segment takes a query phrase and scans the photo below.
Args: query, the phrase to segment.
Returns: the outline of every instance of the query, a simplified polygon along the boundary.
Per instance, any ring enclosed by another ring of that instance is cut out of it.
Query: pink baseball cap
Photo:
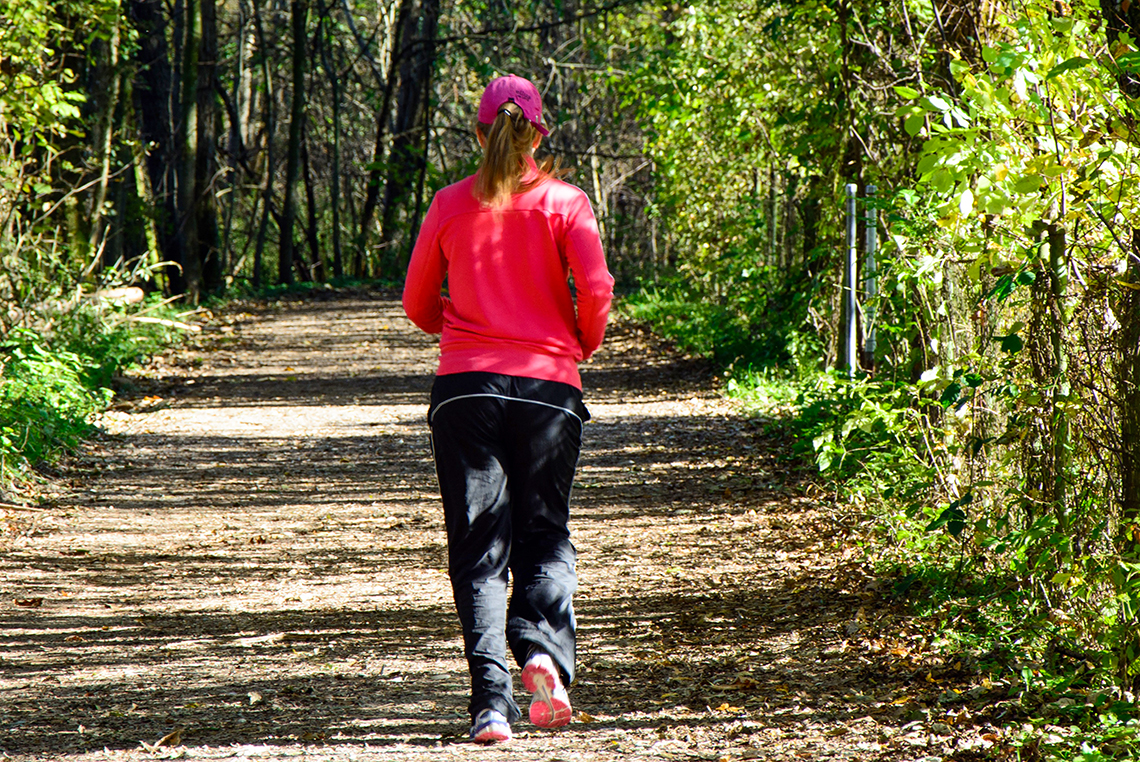
[[[493,80],[487,85],[480,102],[477,118],[480,123],[493,124],[500,108],[506,102],[512,102],[519,106],[523,114],[542,135],[548,136],[549,132],[542,124],[542,113],[541,97],[535,85],[527,79],[513,75],[507,75]]]

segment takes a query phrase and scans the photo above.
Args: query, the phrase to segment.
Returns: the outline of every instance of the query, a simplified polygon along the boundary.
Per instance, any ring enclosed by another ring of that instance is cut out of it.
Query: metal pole
[[[875,206],[875,197],[877,190],[876,185],[867,185],[865,195],[866,201],[864,279],[865,295],[865,340],[864,349],[869,361],[873,361],[873,356],[876,349],[875,302],[877,295],[877,210]]]
[[[857,275],[857,258],[858,254],[857,233],[857,201],[856,196],[858,188],[857,184],[847,184],[847,242],[848,246],[845,291],[845,312],[847,324],[846,350],[849,376],[854,377],[857,366],[857,324],[855,290]]]

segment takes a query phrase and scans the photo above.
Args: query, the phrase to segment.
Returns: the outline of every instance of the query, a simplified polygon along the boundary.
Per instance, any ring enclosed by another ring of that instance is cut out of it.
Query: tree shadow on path
[[[231,317],[228,332],[184,360],[179,376],[135,379],[139,400],[125,400],[111,436],[72,467],[72,492],[20,536],[6,538],[0,558],[0,751],[21,762],[56,760],[109,750],[111,760],[180,726],[185,743],[200,749],[257,744],[335,760],[344,748],[399,761],[453,748],[466,732],[466,676],[446,572],[446,551],[424,416],[436,353],[431,338],[414,333],[390,298],[299,304]],[[579,760],[737,758],[763,748],[766,759],[845,758],[855,736],[828,733],[869,717],[867,687],[883,683],[884,663],[863,658],[846,642],[866,600],[862,570],[837,518],[805,498],[782,445],[720,401],[708,366],[655,345],[633,328],[617,325],[600,355],[584,367],[587,401],[594,413],[574,490],[574,540],[580,551],[580,673],[572,694],[580,720],[558,735],[526,731],[495,759],[548,759],[571,747]],[[906,754],[883,745],[864,749],[859,759],[909,760]],[[142,407],[143,394],[163,399],[159,407]]]

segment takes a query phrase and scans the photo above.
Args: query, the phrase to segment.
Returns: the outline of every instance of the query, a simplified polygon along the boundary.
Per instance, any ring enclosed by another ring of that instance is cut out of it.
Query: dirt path
[[[502,760],[942,760],[957,740],[940,730],[868,640],[858,638],[873,604],[853,546],[827,512],[798,494],[774,445],[722,401],[703,367],[654,348],[620,325],[584,375],[592,414],[575,491],[574,540],[580,551],[580,676],[572,691],[578,721],[557,734],[517,725],[515,742],[488,750],[465,742],[466,675],[446,576],[443,528],[426,440],[425,407],[436,353],[431,338],[415,333],[390,295],[361,294],[318,302],[248,306],[211,326],[205,352],[183,352],[174,365],[158,366],[104,422],[110,433],[70,474],[73,489],[49,509],[10,516],[0,553],[0,760],[214,759],[401,760],[472,758]],[[152,751],[142,748],[178,728],[181,736]]]

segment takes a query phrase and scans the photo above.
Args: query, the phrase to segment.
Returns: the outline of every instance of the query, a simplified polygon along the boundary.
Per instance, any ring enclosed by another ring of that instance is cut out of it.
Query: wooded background
[[[839,506],[873,514],[906,582],[983,580],[995,593],[974,602],[972,618],[996,622],[1001,605],[1042,628],[1041,645],[1122,686],[1136,686],[1140,672],[1140,231],[1137,100],[1140,95],[1140,3],[984,0],[780,1],[447,3],[428,0],[0,0],[0,335],[31,331],[47,337],[96,289],[129,283],[192,305],[212,295],[288,283],[400,278],[433,190],[473,172],[479,157],[472,124],[482,86],[495,75],[517,73],[539,84],[552,134],[542,147],[574,169],[570,179],[590,194],[628,310],[688,349],[717,359],[739,388],[776,375],[799,384],[795,414],[806,449],[834,483]],[[843,187],[880,189],[859,227],[874,224],[883,242],[876,293],[844,281]],[[858,333],[878,337],[874,350],[844,357],[842,295],[859,290]],[[853,379],[830,371],[851,361],[860,369]]]

